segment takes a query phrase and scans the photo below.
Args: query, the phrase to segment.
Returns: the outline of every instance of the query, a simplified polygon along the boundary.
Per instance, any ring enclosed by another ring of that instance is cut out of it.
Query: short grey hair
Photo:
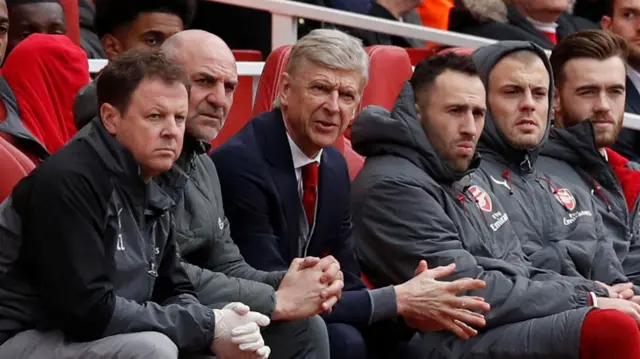
[[[365,85],[368,80],[369,68],[369,57],[364,48],[361,40],[338,30],[330,29],[316,29],[300,39],[293,45],[285,70],[288,74],[293,74],[301,64],[306,61],[319,66],[334,70],[346,70],[358,72],[362,77]],[[277,96],[273,104],[274,108],[280,107],[279,95]]]

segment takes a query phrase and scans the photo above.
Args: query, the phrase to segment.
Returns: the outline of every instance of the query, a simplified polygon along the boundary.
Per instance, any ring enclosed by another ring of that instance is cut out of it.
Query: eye
[[[195,80],[195,83],[202,86],[207,86],[212,84],[213,82],[213,80],[209,78],[200,78]]]

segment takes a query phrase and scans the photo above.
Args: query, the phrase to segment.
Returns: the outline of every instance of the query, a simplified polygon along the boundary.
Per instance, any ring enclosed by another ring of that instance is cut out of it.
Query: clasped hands
[[[341,296],[344,285],[344,276],[340,269],[340,263],[331,255],[321,258],[315,257],[297,258],[293,260],[276,293],[276,307],[272,316],[272,320],[284,320],[288,321],[310,317],[325,312],[330,312]]]

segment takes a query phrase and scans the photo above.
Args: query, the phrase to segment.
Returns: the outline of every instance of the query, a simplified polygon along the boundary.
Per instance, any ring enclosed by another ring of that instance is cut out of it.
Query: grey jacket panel
[[[74,100],[73,107],[74,121],[78,130],[81,129],[90,123],[92,119],[98,117],[98,108],[97,91],[96,80],[94,79],[79,91]]]
[[[14,335],[24,330],[34,328],[43,318],[42,307],[39,294],[37,290],[26,277],[23,273],[15,271],[19,258],[19,254],[23,249],[22,233],[21,229],[22,223],[18,214],[13,207],[11,196],[0,205],[0,255],[0,344],[3,343]]]
[[[633,235],[629,225],[630,217],[625,196],[613,170],[596,148],[593,127],[590,121],[584,121],[579,124],[565,129],[554,129],[548,141],[543,148],[538,167],[541,171],[561,178],[591,194],[596,203],[598,211],[603,219],[605,236],[612,240],[617,255],[620,261],[624,261],[629,251],[629,245]]]
[[[183,265],[191,281],[194,285],[199,301],[210,308],[215,309],[220,309],[225,305],[231,302],[241,302],[249,306],[252,310],[271,316],[275,307],[275,292],[269,285],[240,278],[228,277],[223,273],[210,271],[183,261]]]
[[[198,278],[194,283],[203,303],[208,305],[219,301],[228,302],[242,294],[248,295],[240,301],[253,303],[252,309],[270,315],[275,308],[275,292],[284,276],[284,272],[267,272],[254,269],[244,259],[230,235],[229,224],[224,212],[218,175],[213,161],[206,154],[207,145],[187,136],[182,155],[172,171],[187,175],[189,179],[182,191],[176,191],[182,195],[176,200],[177,204],[173,211],[178,242],[183,259],[193,267],[186,266],[191,279]],[[226,300],[222,292],[232,293],[230,288],[237,288],[237,292]],[[166,182],[167,175],[159,176],[159,182]]]
[[[373,106],[366,108],[354,122],[352,135],[354,148],[368,159],[352,186],[352,199],[354,234],[359,259],[368,278],[377,286],[401,283],[413,277],[414,270],[421,259],[426,259],[431,267],[456,263],[456,272],[448,280],[466,277],[484,279],[488,288],[467,294],[482,296],[492,305],[492,310],[486,314],[488,328],[550,315],[587,306],[588,292],[598,290],[593,282],[581,280],[567,280],[556,274],[541,272],[529,266],[518,242],[514,240],[489,236],[487,232],[478,232],[456,200],[455,189],[457,181],[464,179],[469,173],[456,173],[440,159],[428,140],[418,120],[413,103],[413,94],[408,83],[398,99],[392,113]],[[535,280],[539,273],[545,280]]]

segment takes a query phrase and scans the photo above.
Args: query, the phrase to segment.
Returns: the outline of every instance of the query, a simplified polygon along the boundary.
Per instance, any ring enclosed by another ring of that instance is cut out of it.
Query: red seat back
[[[259,83],[256,95],[256,98],[253,109],[253,117],[263,112],[269,111],[273,109],[273,103],[276,98],[280,84],[280,77],[285,68],[288,61],[291,50],[291,45],[285,45],[274,50],[267,58]]]
[[[80,36],[79,13],[79,7],[78,0],[60,0],[60,3],[63,8],[65,15],[65,19],[67,32],[67,36],[76,44],[80,45]]]
[[[249,76],[239,76],[238,81],[238,85],[234,94],[234,100],[226,121],[222,129],[219,134],[211,143],[214,148],[225,142],[229,138],[239,131],[252,117],[253,99],[253,77]],[[260,62],[263,60],[261,52],[256,50],[232,50],[236,61]]]
[[[435,54],[434,49],[429,47],[422,48],[406,48],[404,49],[408,55],[412,66],[415,66],[423,60]]]
[[[10,194],[16,184],[34,168],[34,163],[30,160],[21,152],[2,137],[1,135],[0,138],[0,202],[4,201]]]

